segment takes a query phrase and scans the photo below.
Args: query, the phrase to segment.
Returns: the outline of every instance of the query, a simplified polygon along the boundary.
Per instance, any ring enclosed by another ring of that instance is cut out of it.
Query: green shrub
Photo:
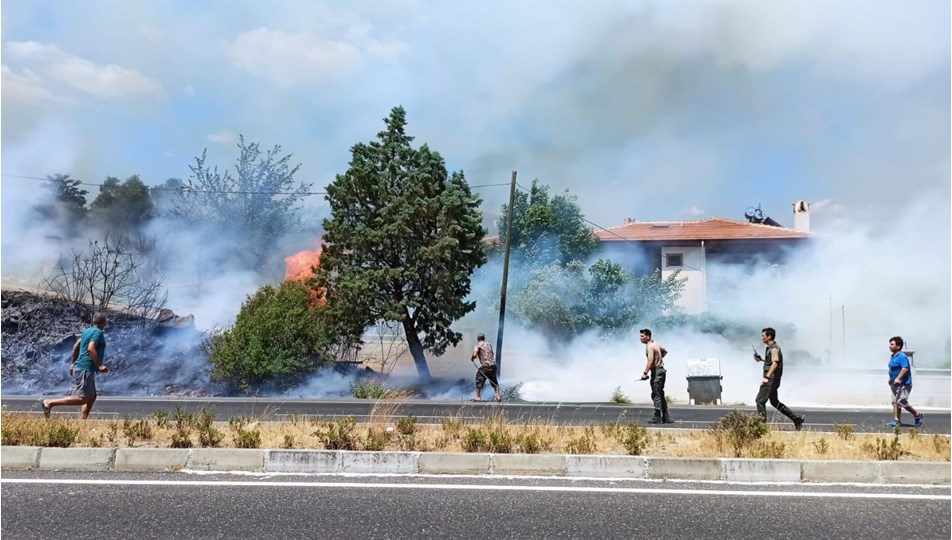
[[[769,427],[759,415],[753,414],[747,414],[734,410],[727,415],[723,417],[711,428],[717,438],[725,438],[733,449],[735,457],[740,457],[744,449],[752,443],[766,435],[769,431]]]
[[[317,431],[312,434],[321,439],[326,449],[331,450],[357,450],[356,423],[356,418],[352,416],[342,418],[339,422],[331,422],[326,431]]]
[[[390,440],[390,434],[384,430],[373,428],[367,431],[368,432],[363,441],[363,446],[366,451],[383,451],[386,447]]]
[[[130,418],[126,417],[123,422],[123,431],[128,440],[131,445],[138,439],[149,440],[152,438],[153,434],[151,426],[148,420],[144,419],[133,422]]]
[[[248,391],[265,382],[273,381],[282,386],[292,386],[314,371],[329,358],[325,353],[337,340],[340,333],[333,331],[323,315],[323,308],[314,307],[310,286],[303,282],[287,281],[278,287],[265,285],[248,297],[242,305],[232,328],[215,332],[203,345],[211,366],[213,379],[227,383],[235,391]]]
[[[838,437],[844,440],[850,440],[853,436],[855,430],[853,426],[849,424],[834,423],[835,430]]]
[[[233,440],[236,448],[251,448],[249,449],[259,448],[261,443],[261,435],[259,430],[246,430],[242,428],[239,428],[233,437]]]
[[[900,429],[898,426],[894,428],[894,435],[892,439],[888,441],[878,436],[873,443],[865,442],[862,448],[876,457],[876,459],[883,461],[890,461],[897,460],[907,452],[901,446],[899,438]]]
[[[481,452],[488,451],[490,443],[488,434],[480,428],[467,427],[460,441],[462,448],[467,452]]]
[[[204,448],[214,448],[218,447],[224,437],[224,434],[210,425],[198,428],[200,446]]]
[[[153,415],[156,425],[156,427],[160,429],[164,429],[168,424],[169,415],[162,411],[156,411]]]
[[[618,404],[630,404],[631,402],[630,398],[625,394],[621,390],[620,386],[615,388],[611,397],[611,402]]]
[[[548,445],[539,435],[534,429],[533,431],[525,432],[517,437],[517,444],[522,453],[531,454],[537,454],[548,449]]]
[[[587,427],[583,433],[583,434],[577,437],[570,439],[566,445],[566,451],[570,454],[592,454],[596,452],[596,444],[594,430],[592,427]]]
[[[782,459],[785,455],[786,448],[784,443],[773,441],[765,441],[752,449],[751,453],[751,457],[757,458],[776,459]]]
[[[647,429],[641,427],[634,423],[632,423],[627,426],[622,442],[629,456],[630,455],[642,455],[649,442],[649,437]]]
[[[488,430],[488,434],[489,452],[498,453],[511,453],[514,445],[514,440],[508,429],[503,425],[491,425]]]
[[[73,428],[64,423],[62,424],[54,424],[50,426],[47,435],[47,441],[45,446],[66,448],[71,446],[76,441],[79,432],[79,428]]]
[[[179,429],[172,433],[170,448],[192,448],[193,444],[187,431]]]
[[[407,417],[400,419],[397,424],[397,431],[404,435],[412,435],[415,431],[418,420],[417,417],[411,415]]]
[[[282,449],[292,449],[294,446],[295,439],[293,435],[285,434],[281,446]]]
[[[385,399],[391,396],[392,392],[388,390],[384,384],[378,381],[359,381],[361,382],[349,384],[352,396],[356,399]]]

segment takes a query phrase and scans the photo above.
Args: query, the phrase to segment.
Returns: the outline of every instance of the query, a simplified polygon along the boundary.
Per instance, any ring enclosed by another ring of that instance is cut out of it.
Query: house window
[[[679,253],[670,253],[666,255],[666,267],[683,267],[683,254]]]

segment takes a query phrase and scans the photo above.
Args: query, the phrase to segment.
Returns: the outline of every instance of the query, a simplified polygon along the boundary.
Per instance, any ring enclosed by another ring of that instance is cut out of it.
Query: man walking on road
[[[651,396],[654,407],[654,417],[647,422],[653,424],[664,423],[674,423],[668,413],[668,408],[664,391],[666,373],[663,360],[667,352],[665,348],[652,340],[652,334],[650,329],[640,329],[640,340],[646,347],[646,354],[647,362],[641,380],[646,380],[650,378]]]
[[[803,415],[797,416],[785,405],[779,401],[778,394],[783,371],[783,358],[781,349],[775,340],[777,334],[773,328],[768,327],[762,330],[762,341],[766,346],[765,354],[763,358],[755,350],[754,355],[755,361],[764,362],[763,373],[763,379],[756,400],[757,411],[766,422],[766,404],[768,400],[774,408],[792,420],[797,431],[801,430],[804,419]]]
[[[894,416],[893,420],[885,425],[889,427],[896,427],[901,425],[900,418],[901,410],[905,409],[914,415],[915,427],[920,428],[923,423],[923,415],[911,406],[908,401],[912,386],[911,366],[907,356],[902,351],[904,340],[898,336],[889,339],[889,348],[891,355],[888,366]]]
[[[73,385],[69,392],[70,396],[52,400],[41,400],[41,405],[44,415],[48,418],[53,407],[60,406],[81,406],[80,419],[86,419],[91,411],[97,396],[95,381],[96,372],[106,373],[110,370],[103,363],[105,348],[105,336],[103,331],[107,323],[107,317],[102,313],[96,313],[93,318],[93,325],[86,329],[74,345],[69,372],[73,379]]]
[[[472,353],[471,360],[479,358],[480,364],[477,368],[476,379],[475,401],[481,401],[481,392],[486,380],[489,380],[495,390],[495,402],[501,402],[501,394],[496,374],[496,365],[494,357],[494,352],[491,345],[485,341],[485,336],[482,332],[477,335],[477,343]]]

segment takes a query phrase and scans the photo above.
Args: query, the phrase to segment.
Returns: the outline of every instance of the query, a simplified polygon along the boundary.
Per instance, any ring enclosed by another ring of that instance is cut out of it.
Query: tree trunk
[[[429,382],[431,377],[424,353],[423,347],[418,335],[412,318],[407,314],[402,322],[409,350],[412,356],[420,378],[421,382]]]

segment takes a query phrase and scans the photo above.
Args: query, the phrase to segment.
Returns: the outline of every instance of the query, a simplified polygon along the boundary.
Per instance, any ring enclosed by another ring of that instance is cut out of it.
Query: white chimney
[[[793,203],[794,211],[794,230],[805,232],[810,232],[810,220],[809,203],[801,200]]]

